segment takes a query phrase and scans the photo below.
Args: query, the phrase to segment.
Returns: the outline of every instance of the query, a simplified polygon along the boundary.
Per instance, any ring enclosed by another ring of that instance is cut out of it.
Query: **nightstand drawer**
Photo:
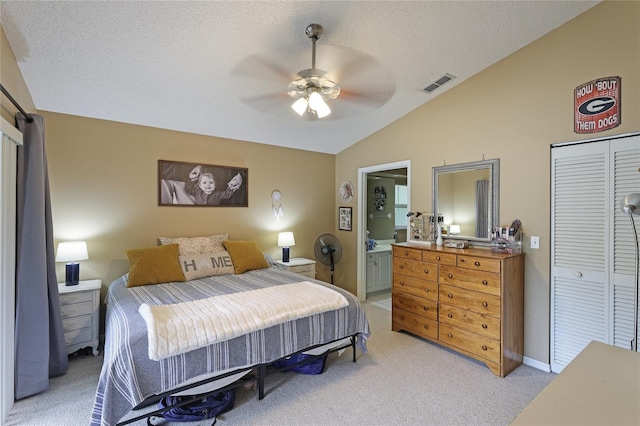
[[[93,296],[92,292],[84,291],[80,292],[60,294],[60,305],[66,305],[73,304],[83,302],[90,302],[93,300]]]
[[[78,316],[70,318],[63,318],[63,328],[64,332],[68,332],[84,328],[90,328],[93,324],[93,315],[81,315],[83,316]]]
[[[315,267],[314,263],[309,265],[292,266],[288,268],[289,271],[301,274],[315,272]]]
[[[91,315],[93,312],[93,302],[83,302],[85,303],[80,303],[68,305],[62,305],[61,308],[62,319],[66,318],[78,316],[83,315]]]
[[[87,343],[91,342],[92,338],[92,332],[91,328],[85,328],[83,329],[75,330],[64,333],[66,346],[70,346],[76,344]]]

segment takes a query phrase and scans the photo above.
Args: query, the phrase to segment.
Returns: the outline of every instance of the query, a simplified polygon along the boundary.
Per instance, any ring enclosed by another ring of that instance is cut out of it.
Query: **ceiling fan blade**
[[[295,77],[295,70],[287,69],[276,62],[272,59],[264,55],[258,54],[253,54],[246,57],[232,68],[232,75],[237,76],[280,81],[286,85]]]

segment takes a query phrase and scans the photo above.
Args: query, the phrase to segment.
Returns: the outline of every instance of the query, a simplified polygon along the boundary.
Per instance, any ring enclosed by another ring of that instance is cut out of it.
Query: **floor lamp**
[[[638,322],[638,309],[639,273],[639,257],[638,238],[633,216],[634,215],[640,215],[640,193],[633,193],[624,197],[621,202],[621,208],[624,213],[628,215],[631,223],[634,236],[635,258],[635,284],[633,301],[634,299],[634,332],[633,339],[631,343],[631,349],[637,352]]]

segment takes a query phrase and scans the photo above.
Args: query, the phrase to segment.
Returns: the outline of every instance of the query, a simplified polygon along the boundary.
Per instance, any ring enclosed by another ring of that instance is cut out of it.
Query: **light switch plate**
[[[540,240],[539,236],[532,236],[531,238],[530,247],[533,249],[539,249],[540,241]]]

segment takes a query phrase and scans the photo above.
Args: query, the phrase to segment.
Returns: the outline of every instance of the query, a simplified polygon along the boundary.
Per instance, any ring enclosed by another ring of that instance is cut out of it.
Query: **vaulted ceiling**
[[[42,110],[335,154],[354,144],[599,3],[595,1],[162,1],[5,1],[0,4],[0,20],[37,108]],[[304,29],[315,22],[325,29],[316,46],[316,65],[341,86],[342,94],[327,102],[333,113],[323,119],[300,117],[290,107],[294,100],[287,95],[287,87],[300,70],[311,68],[311,42]],[[447,73],[456,78],[429,94],[422,90]]]

